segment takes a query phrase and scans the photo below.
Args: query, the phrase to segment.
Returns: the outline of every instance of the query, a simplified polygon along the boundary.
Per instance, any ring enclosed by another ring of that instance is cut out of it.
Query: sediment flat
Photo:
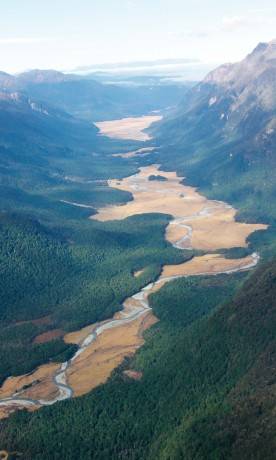
[[[139,149],[132,151],[125,153],[119,153],[111,155],[114,157],[125,158],[127,158],[125,159],[131,158],[147,156],[151,154],[154,149],[154,147],[147,147]]]
[[[100,135],[103,135],[113,139],[131,140],[144,141],[150,140],[151,136],[143,131],[153,123],[161,120],[163,116],[155,115],[144,115],[146,116],[119,119],[119,120],[108,121],[98,122],[94,124],[100,129]]]
[[[254,267],[254,256],[250,255],[246,257],[242,258],[232,259],[228,259],[223,256],[219,254],[206,254],[206,255],[195,257],[188,261],[182,264],[172,265],[164,265],[160,279],[170,277],[174,277],[206,275],[214,275],[224,273],[229,273],[237,271],[241,271],[248,268],[252,263]]]
[[[126,356],[131,356],[144,342],[142,335],[142,331],[154,324],[157,320],[149,310],[146,316],[141,317],[120,327],[106,330],[96,341],[92,343],[90,347],[74,361],[67,374],[69,384],[72,388],[74,392],[74,396],[81,396],[106,381],[115,367],[122,363]]]
[[[170,243],[175,244],[183,239],[183,249],[193,248],[211,251],[224,248],[241,247],[247,247],[247,237],[256,230],[265,230],[268,226],[261,224],[249,224],[235,221],[237,211],[225,203],[213,200],[209,200],[198,192],[194,187],[182,185],[183,177],[178,177],[175,172],[168,172],[160,170],[158,164],[140,168],[138,173],[120,181],[116,180],[107,181],[110,187],[132,193],[133,200],[123,205],[114,205],[101,208],[91,218],[99,221],[120,220],[133,215],[158,212],[171,215],[173,219],[167,228],[166,237]],[[167,179],[166,181],[149,181],[150,175],[161,175]],[[186,237],[190,231],[190,238]]]

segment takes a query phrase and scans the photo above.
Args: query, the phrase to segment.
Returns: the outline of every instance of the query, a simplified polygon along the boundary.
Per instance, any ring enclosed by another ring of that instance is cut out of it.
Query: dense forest
[[[275,403],[273,369],[275,365],[275,291],[276,263],[272,262],[259,268],[253,276],[245,280],[246,275],[207,277],[199,279],[176,280],[151,297],[151,303],[160,320],[147,334],[146,344],[133,359],[114,372],[109,382],[84,397],[44,409],[34,414],[18,413],[1,427],[1,445],[10,451],[17,451],[21,459],[51,459],[79,457],[101,459],[195,459],[218,458],[233,459],[272,458],[275,451],[273,431],[275,427],[270,415]],[[133,381],[123,375],[122,370],[131,367],[143,371],[142,381]],[[238,293],[232,296],[238,287]]]
[[[169,245],[164,239],[164,232],[169,218],[164,215],[147,215],[130,218],[123,222],[113,222],[105,224],[84,220],[82,229],[76,228],[71,231],[70,241],[62,241],[53,232],[35,222],[4,215],[1,220],[0,233],[1,248],[0,259],[0,294],[1,314],[0,381],[8,376],[28,372],[49,358],[64,359],[60,355],[67,348],[61,339],[49,343],[37,345],[32,340],[41,333],[53,329],[60,328],[65,332],[75,330],[99,320],[110,318],[114,312],[121,308],[122,301],[156,278],[160,271],[162,264],[183,261],[186,256]],[[136,269],[145,268],[142,275],[136,278],[132,274]],[[46,317],[47,321],[35,321]]]

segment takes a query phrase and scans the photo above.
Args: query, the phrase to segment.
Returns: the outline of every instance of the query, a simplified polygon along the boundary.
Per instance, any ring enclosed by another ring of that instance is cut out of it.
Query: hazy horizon
[[[33,68],[52,68],[60,70],[67,70],[85,66],[138,61],[153,61],[163,59],[189,59],[211,67],[223,62],[240,60],[246,54],[260,41],[269,41],[275,37],[276,9],[272,0],[265,2],[244,0],[242,6],[238,0],[233,0],[231,6],[224,1],[212,0],[207,4],[197,0],[192,3],[179,0],[122,0],[119,5],[115,0],[97,0],[91,3],[87,0],[61,0],[57,3],[52,0],[44,3],[28,0],[24,3],[18,0],[12,0],[1,7],[2,24],[0,36],[1,60],[1,70],[13,73]]]

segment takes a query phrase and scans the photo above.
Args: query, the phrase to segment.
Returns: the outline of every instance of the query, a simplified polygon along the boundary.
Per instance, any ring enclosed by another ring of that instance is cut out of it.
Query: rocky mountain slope
[[[276,196],[276,157],[275,153],[276,133],[276,41],[261,43],[241,62],[234,64],[225,64],[208,74],[202,82],[190,90],[174,112],[165,121],[154,128],[155,133],[159,136],[159,143],[165,143],[162,160],[169,168],[172,161],[171,156],[167,154],[168,148],[175,153],[173,162],[178,165],[178,169],[190,177],[196,185],[206,188],[210,194],[239,203],[247,201],[247,209],[251,207],[250,201],[254,202],[255,216],[270,220],[275,218],[276,213],[268,203],[267,197]]]
[[[240,134],[248,134],[257,128],[255,140],[262,141],[266,138],[273,136],[275,125],[276,95],[276,41],[259,44],[252,53],[239,63],[222,65],[207,75],[205,79],[190,91],[187,95],[184,103],[180,105],[174,115],[172,120],[168,120],[168,127],[178,124],[179,138],[185,140],[185,136],[194,121],[196,122],[190,135],[194,132],[197,138],[203,136],[209,137],[216,132],[226,138],[231,135],[236,137]],[[206,132],[198,131],[203,115],[206,126]],[[211,133],[209,127],[213,128]],[[254,122],[252,127],[252,119]]]

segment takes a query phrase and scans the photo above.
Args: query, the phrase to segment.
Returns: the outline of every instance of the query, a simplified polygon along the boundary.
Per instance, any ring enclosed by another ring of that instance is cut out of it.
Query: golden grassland
[[[146,311],[145,314],[134,321],[112,329],[108,329],[98,336],[97,340],[90,345],[72,364],[67,371],[67,376],[68,382],[74,392],[74,397],[81,396],[107,380],[113,370],[123,361],[125,357],[131,355],[144,343],[143,332],[157,321],[151,311]],[[56,371],[60,368],[60,364],[53,363],[40,366],[34,373],[6,379],[0,390],[0,399],[11,397],[17,392],[20,398],[38,400],[38,399],[51,400],[58,396],[58,389],[53,380]],[[72,333],[67,334],[64,338],[66,343],[73,343],[80,344],[89,333],[93,332],[99,323],[97,323]],[[130,298],[125,301],[123,312],[118,312],[114,316],[115,319],[120,319],[123,313],[127,313],[140,303],[134,299]],[[12,405],[8,408],[0,408],[0,419],[5,418],[20,407]],[[34,410],[39,409],[39,406],[29,406],[28,410]],[[105,321],[99,324],[103,324],[107,321]]]
[[[161,279],[166,277],[177,276],[189,276],[203,274],[216,274],[233,270],[238,270],[247,265],[253,262],[251,256],[239,259],[227,259],[219,254],[206,254],[206,255],[195,257],[189,261],[181,264],[175,265],[168,265],[164,266],[161,275]]]
[[[0,399],[10,397],[15,393],[18,393],[18,397],[22,398],[39,399],[50,399],[57,394],[57,388],[53,381],[52,382],[52,377],[55,372],[60,366],[60,364],[52,363],[39,366],[33,373],[20,376],[13,377],[6,379],[1,388],[0,389]]]
[[[142,332],[153,324],[156,320],[150,311],[134,321],[115,328],[106,330],[76,359],[70,367],[67,374],[69,385],[74,389],[74,396],[81,396],[99,385],[105,383],[114,368],[121,364],[125,357],[132,355],[144,342],[142,336]]]
[[[16,322],[16,325],[29,324],[33,324],[38,326],[41,325],[47,325],[51,324],[52,320],[50,315],[43,317],[34,320],[30,320],[20,321]]]
[[[85,338],[96,329],[96,328],[99,323],[95,323],[91,325],[89,325],[77,331],[71,332],[66,334],[63,339],[65,343],[69,344],[73,344],[80,345]]]
[[[146,147],[137,150],[125,153],[119,153],[111,155],[114,157],[127,158],[132,158],[142,156],[146,156],[150,154],[155,148],[153,147]]]
[[[56,339],[61,337],[64,335],[64,331],[61,329],[52,329],[52,330],[42,333],[35,337],[34,342],[34,343],[39,344],[45,343]]]
[[[90,218],[100,221],[118,220],[138,214],[158,212],[172,215],[176,219],[185,218],[185,224],[192,227],[192,233],[191,244],[193,248],[210,251],[223,248],[242,247],[247,246],[246,240],[249,235],[256,230],[264,230],[268,226],[261,224],[248,224],[235,221],[236,210],[215,201],[209,200],[199,193],[194,187],[186,186],[181,183],[183,178],[177,176],[175,172],[160,171],[158,164],[141,168],[138,174],[126,178],[120,181],[109,180],[108,186],[133,193],[133,200],[123,205],[108,206],[99,209],[97,213]],[[172,222],[167,228],[166,237],[171,243],[175,243],[187,234],[187,229],[176,225]],[[149,181],[149,176],[160,174],[165,177],[168,181]],[[194,218],[193,215],[203,210],[205,208],[210,208],[209,215]]]
[[[149,116],[133,117],[110,121],[98,122],[94,124],[99,128],[101,135],[108,136],[109,138],[118,139],[145,141],[152,139],[149,134],[142,131],[147,128],[153,123],[161,120],[163,116],[153,115],[147,115]]]

